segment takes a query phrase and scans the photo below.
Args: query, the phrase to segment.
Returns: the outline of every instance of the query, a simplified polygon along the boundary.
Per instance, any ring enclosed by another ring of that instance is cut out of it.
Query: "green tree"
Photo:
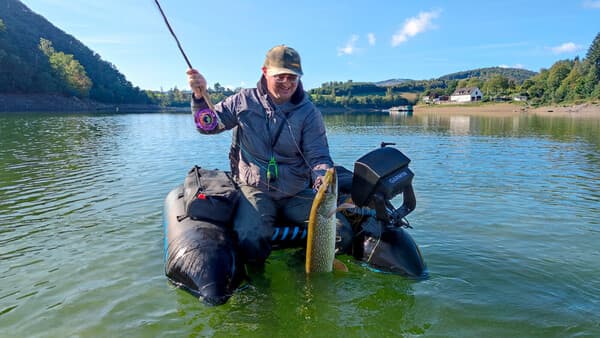
[[[489,96],[495,97],[507,95],[510,84],[509,83],[509,79],[502,75],[498,74],[493,74],[485,83],[482,89]]]
[[[479,77],[472,77],[468,79],[466,86],[469,87],[477,87],[481,89],[483,87],[484,81]]]
[[[457,88],[461,88],[459,87],[458,86],[458,80],[449,80],[447,83],[446,92],[445,90],[445,95],[451,95]]]
[[[186,96],[186,95],[175,86],[171,91],[172,95],[172,102],[179,103],[183,103],[187,104],[189,99]]]
[[[42,38],[40,38],[39,48],[45,55],[49,57],[56,52],[52,45],[52,42],[46,39]]]
[[[0,65],[2,65],[2,60],[8,56],[8,53],[4,50],[2,41],[0,39]],[[1,18],[0,20],[0,34],[5,33],[6,31],[6,27]],[[1,38],[3,36],[1,35],[0,35]]]
[[[456,85],[456,88],[466,88],[468,86],[467,83],[467,79],[462,79],[458,80],[458,81]]]
[[[540,104],[544,103],[544,97],[546,97],[547,88],[546,87],[546,80],[548,76],[548,70],[542,69],[540,73],[532,78],[525,81],[524,82],[521,89],[526,92],[531,99],[533,104]]]
[[[70,54],[66,54],[62,52],[56,52],[52,45],[51,41],[41,38],[40,41],[39,48],[48,58],[51,67],[58,77],[62,79],[66,84],[67,89],[73,93],[81,97],[87,97],[92,86],[92,82],[87,75],[83,66]]]
[[[590,94],[593,88],[587,88],[584,75],[585,69],[585,65],[577,59],[576,59],[570,72],[561,83],[561,84],[555,93],[556,100],[561,101],[567,101],[572,102],[584,99]]]
[[[385,95],[387,99],[392,99],[393,97],[393,92],[392,87],[388,87],[386,91],[386,95]]]
[[[65,54],[62,52],[54,53],[50,58],[50,63],[53,69],[57,71],[66,82],[71,89],[73,89],[78,96],[85,97],[89,96],[89,93],[93,83],[87,75],[83,66],[70,54]]]
[[[546,101],[551,101],[555,103],[559,103],[564,99],[563,95],[564,93],[558,90],[561,85],[563,80],[569,75],[573,66],[573,61],[567,60],[557,61],[548,71],[547,84]]]
[[[598,33],[592,43],[586,55],[586,60],[592,67],[591,71],[595,74],[596,81],[600,81],[600,33]]]

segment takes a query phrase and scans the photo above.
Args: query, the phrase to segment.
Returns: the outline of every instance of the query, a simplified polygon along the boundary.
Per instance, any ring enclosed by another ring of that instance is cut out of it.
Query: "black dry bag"
[[[231,222],[233,218],[239,197],[239,192],[231,177],[230,173],[216,169],[212,170],[204,169],[198,166],[194,166],[189,172],[185,179],[183,192],[184,204],[186,215],[192,219],[226,224]]]

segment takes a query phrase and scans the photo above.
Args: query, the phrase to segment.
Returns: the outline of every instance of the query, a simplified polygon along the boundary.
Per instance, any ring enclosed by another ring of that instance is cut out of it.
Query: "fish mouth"
[[[330,193],[334,192],[334,189],[337,189],[337,176],[335,170],[335,168],[329,168],[325,173],[322,180],[322,186],[321,190],[326,193]]]

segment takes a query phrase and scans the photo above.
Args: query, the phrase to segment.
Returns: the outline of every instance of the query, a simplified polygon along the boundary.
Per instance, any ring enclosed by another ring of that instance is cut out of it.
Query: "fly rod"
[[[191,70],[193,68],[179,41],[168,20],[158,0],[154,0],[169,31],[176,42],[178,47],[188,66]],[[202,96],[207,104],[210,110],[214,112],[214,107],[205,88],[202,92]]]

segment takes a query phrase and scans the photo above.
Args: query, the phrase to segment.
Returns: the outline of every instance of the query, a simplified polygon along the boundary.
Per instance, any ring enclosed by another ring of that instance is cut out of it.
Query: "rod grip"
[[[202,90],[202,96],[204,100],[207,104],[210,110],[214,111],[214,105],[213,105],[209,95],[208,94],[206,90]]]

